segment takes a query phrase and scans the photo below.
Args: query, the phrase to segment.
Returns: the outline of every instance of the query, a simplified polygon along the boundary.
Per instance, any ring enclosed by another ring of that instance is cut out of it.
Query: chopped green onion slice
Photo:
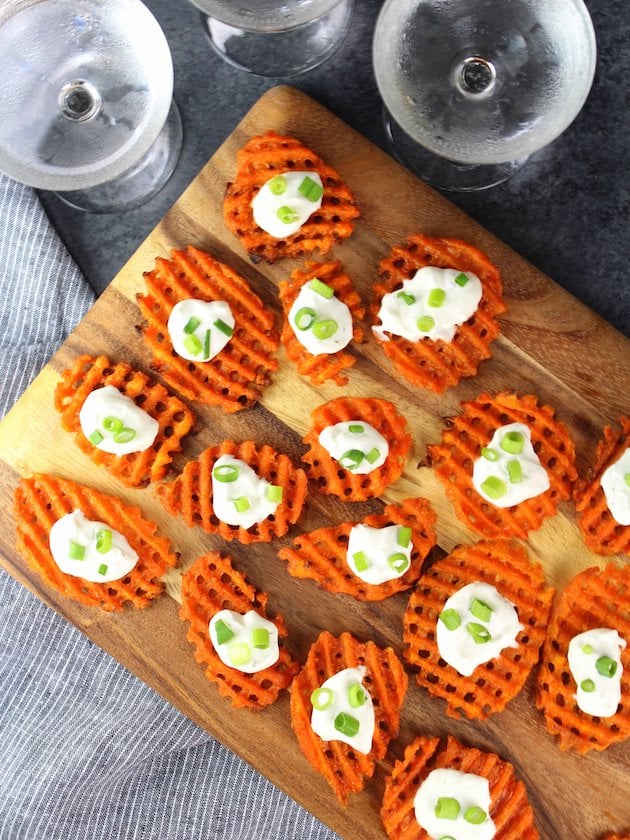
[[[112,547],[112,539],[113,535],[111,529],[99,529],[96,534],[96,550],[102,554],[108,553]]]
[[[245,664],[251,660],[251,651],[249,645],[244,642],[235,642],[228,649],[228,655],[230,660],[234,666],[240,666]]]
[[[95,430],[90,434],[89,439],[92,444],[96,446],[104,440],[104,436],[99,430]]]
[[[615,674],[617,670],[617,663],[611,657],[603,656],[596,660],[596,668],[599,674],[605,677],[612,678]]]
[[[400,526],[397,531],[397,543],[400,547],[407,548],[410,544],[412,533],[412,529],[407,526]]]
[[[285,224],[290,224],[295,222],[299,220],[299,213],[295,209],[290,207],[286,205],[282,205],[277,211],[276,214],[279,220]]]
[[[481,451],[481,455],[487,460],[493,462],[497,461],[499,457],[498,453],[493,449],[489,447],[482,447]]]
[[[399,291],[396,296],[404,301],[404,303],[408,305],[412,305],[416,300],[415,296],[403,291]]]
[[[399,552],[391,555],[387,558],[388,566],[398,573],[404,572],[410,564],[409,558],[404,554]]]
[[[439,797],[435,805],[434,810],[435,816],[440,819],[447,819],[454,820],[458,817],[460,810],[460,806],[458,801],[451,797]]]
[[[310,281],[309,286],[312,290],[327,299],[331,299],[334,295],[334,290],[329,286],[321,281],[317,278],[315,278]]]
[[[270,645],[270,634],[268,629],[264,628],[254,628],[252,631],[252,646],[257,649],[268,649]]]
[[[359,708],[367,702],[367,695],[363,686],[359,683],[353,683],[348,689],[348,703],[353,708]]]
[[[461,287],[464,287],[469,282],[469,278],[466,274],[462,272],[457,275],[454,279],[454,282]]]
[[[504,481],[497,477],[490,476],[481,483],[481,488],[490,499],[498,499],[507,493],[507,488]]]
[[[507,466],[509,481],[514,484],[523,482],[523,475],[521,463],[515,459],[508,461]]]
[[[377,448],[373,448],[365,456],[369,463],[373,464],[378,460],[381,454]]]
[[[235,634],[222,619],[218,619],[214,624],[214,628],[218,644],[221,645],[227,642],[235,636]]]
[[[359,424],[350,424],[347,430],[351,433],[362,433],[365,431],[365,427],[363,425]]]
[[[183,344],[185,348],[191,355],[196,356],[200,354],[203,349],[203,345],[200,339],[196,335],[192,334],[186,336],[183,341]]]
[[[486,623],[490,621],[493,610],[488,604],[475,597],[472,600],[470,607],[471,614],[482,621],[486,622]]]
[[[416,325],[419,331],[424,332],[429,332],[435,325],[435,320],[430,316],[422,316],[417,320]]]
[[[429,293],[427,300],[427,305],[434,308],[438,308],[443,306],[445,300],[446,294],[444,290],[440,288],[433,288]]]
[[[592,645],[587,643],[582,646],[582,652],[587,655],[589,655],[593,653],[593,647]]]
[[[235,508],[238,513],[242,513],[248,510],[251,506],[249,499],[245,496],[241,496],[233,500]]]
[[[630,472],[624,475],[624,481],[627,486],[630,486]]]
[[[191,317],[186,324],[183,329],[183,330],[186,335],[190,335],[194,333],[196,329],[200,326],[201,320],[195,317]]]
[[[230,483],[236,481],[240,473],[239,467],[234,464],[224,464],[217,466],[213,469],[213,477],[218,481],[224,483]]]
[[[582,690],[587,693],[591,693],[595,691],[595,684],[593,680],[589,679],[585,679],[579,684]]]
[[[287,187],[287,181],[284,175],[279,174],[270,179],[268,185],[270,190],[272,194],[277,196],[282,195],[286,191]]]
[[[364,453],[359,450],[353,449],[347,451],[340,456],[339,463],[345,468],[349,470],[356,469],[364,459]]]
[[[450,835],[443,835],[438,839],[441,840],[455,840],[457,839]]]
[[[369,561],[365,553],[361,551],[353,554],[353,558],[355,565],[356,570],[360,572],[367,570],[369,566]]]
[[[313,327],[313,332],[318,339],[325,340],[333,336],[338,331],[338,323],[333,319],[325,319],[315,323]]]
[[[487,628],[475,622],[466,624],[466,629],[473,639],[476,644],[484,644],[491,640],[491,635]]]
[[[332,690],[326,687],[319,687],[312,692],[310,698],[312,704],[315,709],[319,711],[323,711],[331,705],[333,701],[333,694]]]
[[[459,613],[454,609],[448,608],[450,609],[443,610],[439,615],[439,620],[441,620],[448,630],[456,630],[461,624],[461,619]]]
[[[231,337],[234,331],[233,328],[220,319],[216,319],[213,323],[215,327],[229,337]]]
[[[303,331],[309,329],[314,323],[316,319],[316,311],[309,307],[302,307],[297,312],[294,319],[295,324],[298,329]]]
[[[336,730],[349,737],[354,737],[359,732],[360,724],[359,720],[347,713],[341,712],[335,717],[334,723],[334,727]]]
[[[502,449],[510,454],[521,454],[524,447],[525,437],[520,431],[509,431],[504,434],[500,442],[500,445]]]
[[[267,500],[273,503],[281,503],[283,498],[283,487],[278,485],[269,485],[265,491],[265,496]]]
[[[103,576],[107,574],[108,569],[108,565],[106,564],[101,564],[98,569],[98,573]]]
[[[115,442],[120,444],[125,443],[132,441],[136,437],[137,433],[135,430],[128,427],[123,427],[120,431],[113,435],[113,438]]]
[[[313,202],[317,202],[323,195],[323,188],[315,181],[308,176],[305,176],[298,187],[298,190],[304,197]]]
[[[479,825],[486,821],[487,815],[485,811],[480,806],[472,806],[467,808],[463,816],[464,820],[474,825]]]
[[[120,431],[124,427],[124,423],[121,419],[111,416],[107,416],[103,421],[102,425],[105,430],[112,433],[116,433]]]
[[[78,560],[80,561],[84,559],[86,547],[76,542],[71,540],[69,544],[69,550],[68,555],[69,559]]]
[[[204,341],[203,354],[204,358],[207,359],[210,357],[211,335],[211,330],[207,329],[205,333]]]

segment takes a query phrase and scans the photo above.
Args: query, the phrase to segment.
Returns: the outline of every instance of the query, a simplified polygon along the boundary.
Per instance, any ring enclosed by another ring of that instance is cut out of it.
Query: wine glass
[[[233,65],[256,75],[280,77],[296,75],[316,67],[330,57],[342,42],[348,29],[354,0],[266,0],[189,0],[203,12],[203,19],[212,45],[221,57]]]
[[[595,71],[596,47],[592,22],[582,0],[386,0],[379,14],[374,34],[373,53],[375,76],[383,100],[386,129],[393,150],[398,159],[430,183],[445,190],[479,190],[502,182],[521,167],[530,155],[558,137],[578,115],[589,92]]]
[[[0,5],[0,77],[4,80],[0,90],[0,170],[19,181],[37,188],[56,191],[62,199],[73,206],[96,212],[114,212],[138,206],[157,193],[172,174],[181,150],[182,132],[180,116],[173,101],[173,64],[166,39],[156,20],[141,0],[4,0]]]

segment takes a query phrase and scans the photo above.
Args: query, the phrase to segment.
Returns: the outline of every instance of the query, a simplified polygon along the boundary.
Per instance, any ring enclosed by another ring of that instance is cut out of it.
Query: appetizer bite
[[[446,494],[454,506],[456,515],[474,531],[485,536],[512,536],[526,539],[529,531],[540,527],[544,519],[555,514],[559,503],[570,497],[573,483],[577,477],[574,447],[564,424],[555,418],[554,410],[548,406],[540,406],[534,396],[520,396],[510,393],[501,393],[494,396],[483,394],[473,401],[462,403],[462,414],[447,420],[440,444],[428,445],[428,463],[445,486]]]
[[[505,705],[520,692],[532,668],[537,662],[544,639],[554,590],[546,586],[542,566],[530,561],[524,547],[510,540],[483,540],[472,546],[459,546],[447,557],[434,563],[420,578],[410,598],[403,622],[404,658],[417,669],[416,682],[431,694],[446,700],[446,714],[456,718],[463,712],[469,719],[483,719],[504,709]]]
[[[374,298],[371,309],[374,324],[373,333],[399,373],[410,383],[439,392],[457,384],[461,378],[475,375],[481,361],[491,356],[490,345],[500,332],[496,316],[505,311],[500,272],[480,250],[462,241],[448,238],[438,239],[419,234],[410,237],[404,245],[394,247],[388,257],[381,262],[379,272],[381,279],[374,287]]]
[[[236,176],[233,183],[228,184],[224,201],[224,218],[228,229],[238,237],[252,260],[272,262],[283,257],[296,257],[316,251],[326,254],[335,243],[346,239],[353,231],[354,221],[360,214],[352,194],[336,171],[324,163],[315,152],[307,148],[297,139],[272,132],[250,139],[238,153]]]
[[[279,640],[288,636],[283,619],[279,614],[272,619],[266,613],[267,594],[256,591],[241,572],[234,568],[230,558],[217,552],[210,552],[196,560],[182,578],[182,604],[179,618],[190,623],[186,638],[195,647],[195,659],[206,667],[206,675],[210,681],[215,682],[222,696],[228,697],[235,707],[259,710],[273,703],[283,689],[288,687],[299,667]]]
[[[159,578],[178,562],[167,538],[159,534],[156,524],[144,518],[139,508],[128,506],[120,500],[73,481],[48,474],[40,474],[20,481],[15,494],[15,512],[18,550],[29,566],[41,576],[45,583],[64,595],[89,606],[96,606],[108,611],[121,611],[127,603],[142,609],[165,590]]]
[[[210,534],[218,534],[227,540],[236,540],[244,544],[270,541],[285,534],[290,526],[298,520],[306,497],[307,479],[304,471],[294,466],[288,456],[278,453],[269,446],[257,447],[251,440],[239,444],[228,440],[201,453],[197,460],[187,462],[181,474],[172,483],[159,485],[156,492],[169,513],[181,515],[190,527],[197,525]]]
[[[389,840],[492,840],[537,840],[539,834],[534,823],[534,817],[523,783],[515,778],[513,766],[496,755],[463,745],[449,735],[444,743],[439,738],[420,737],[415,739],[405,750],[403,760],[395,763],[393,771],[386,781],[381,816]]]
[[[561,750],[574,749],[580,753],[607,748],[611,744],[625,740],[630,734],[630,608],[628,602],[630,587],[630,566],[618,567],[612,563],[601,569],[593,567],[578,574],[561,594],[551,616],[537,679],[537,704],[544,714],[548,732],[558,737]]]
[[[407,431],[407,423],[390,401],[372,398],[351,398],[339,397],[319,406],[312,413],[312,428],[302,440],[311,447],[301,458],[309,467],[309,477],[313,479],[322,493],[334,495],[345,501],[362,501],[378,496],[402,474],[411,444],[411,436]]]
[[[285,316],[281,337],[287,356],[296,366],[299,373],[309,378],[313,385],[320,385],[330,379],[340,386],[347,384],[348,377],[342,372],[355,364],[356,358],[344,350],[352,340],[362,342],[363,332],[357,324],[364,316],[364,311],[360,298],[347,274],[343,270],[339,262],[320,264],[310,261],[304,269],[295,269],[290,280],[279,283],[279,293]]]
[[[401,664],[391,648],[381,649],[370,641],[363,645],[346,632],[337,638],[324,631],[310,649],[304,666],[291,685],[291,724],[303,753],[314,768],[326,778],[342,805],[347,805],[349,794],[363,790],[364,779],[372,777],[376,762],[384,757],[390,741],[398,734],[400,711],[407,687],[407,677]]]
[[[297,536],[290,547],[282,548],[277,556],[287,561],[289,574],[297,578],[309,578],[315,580],[321,588],[334,593],[347,594],[364,601],[378,601],[409,588],[419,576],[424,559],[437,540],[433,527],[436,517],[428,501],[420,498],[410,498],[397,505],[387,505],[382,513],[369,516],[357,523],[347,522],[334,527],[325,527]]]
[[[579,515],[578,522],[587,546],[591,551],[601,555],[620,553],[630,554],[630,417],[620,417],[621,430],[616,430],[609,426],[604,429],[603,438],[598,444],[593,467],[589,478],[577,482],[574,493],[574,502]]]
[[[188,399],[221,407],[229,413],[254,406],[278,365],[275,355],[279,340],[274,328],[274,315],[266,309],[257,295],[253,293],[245,279],[228,266],[202,251],[189,245],[185,250],[173,250],[170,259],[157,258],[154,270],[144,273],[148,293],[137,296],[138,305],[146,321],[142,333],[154,357],[153,367],[168,384]]]
[[[65,371],[55,391],[55,408],[61,413],[63,429],[74,432],[77,445],[96,464],[104,467],[113,475],[131,487],[141,487],[163,478],[176,454],[180,451],[182,438],[191,431],[195,420],[193,413],[181,400],[169,393],[165,387],[125,363],[114,363],[104,356],[94,357],[83,355],[76,360],[72,368]]]

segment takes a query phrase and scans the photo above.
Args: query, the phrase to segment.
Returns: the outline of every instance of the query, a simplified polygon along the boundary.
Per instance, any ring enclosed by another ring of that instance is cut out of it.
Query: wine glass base
[[[183,132],[180,112],[173,101],[165,124],[153,145],[135,165],[107,183],[75,191],[59,191],[55,194],[65,203],[72,207],[89,212],[105,214],[123,212],[141,206],[157,194],[171,177],[180,155],[183,139]]]
[[[420,145],[403,131],[385,108],[383,114],[386,133],[392,151],[397,160],[432,186],[444,191],[461,192],[471,192],[487,189],[501,184],[522,168],[528,158],[492,164],[471,164],[454,161],[436,155]]]
[[[236,28],[210,16],[202,15],[204,25],[212,46],[219,55],[230,64],[255,75],[267,77],[282,77],[298,75],[316,67],[328,59],[337,49],[345,38],[352,14],[353,0],[342,0],[334,8],[316,20],[283,31],[273,32],[257,32]]]

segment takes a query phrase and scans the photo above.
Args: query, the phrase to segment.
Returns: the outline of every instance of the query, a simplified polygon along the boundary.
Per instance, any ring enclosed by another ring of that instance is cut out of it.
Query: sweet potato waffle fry
[[[295,539],[292,546],[281,549],[278,556],[288,562],[288,571],[293,577],[314,579],[321,588],[330,592],[347,594],[364,601],[378,601],[409,588],[419,576],[424,559],[437,540],[433,528],[436,517],[428,501],[420,498],[405,499],[400,505],[387,505],[382,514],[374,514],[363,519],[360,523],[375,528],[382,528],[393,525],[405,526],[411,529],[412,550],[410,567],[402,576],[377,585],[366,583],[352,571],[346,560],[349,533],[353,526],[358,523],[349,522],[333,527],[326,527],[302,534]]]
[[[447,702],[446,714],[456,718],[463,712],[469,719],[483,719],[503,709],[508,702],[520,692],[531,670],[538,660],[540,648],[543,643],[554,591],[546,586],[542,566],[529,560],[524,547],[510,540],[481,540],[473,546],[459,546],[448,556],[434,563],[420,578],[411,596],[403,620],[404,659],[419,669],[415,681],[433,695],[443,698]],[[441,658],[436,639],[436,623],[447,599],[464,586],[475,581],[493,585],[500,594],[515,606],[522,629],[516,637],[518,648],[505,647],[499,656],[477,667],[471,676],[463,676]]]
[[[364,779],[372,777],[376,762],[384,757],[390,741],[398,734],[400,712],[408,681],[404,669],[391,648],[381,649],[370,641],[363,645],[346,632],[337,638],[325,630],[310,648],[305,664],[291,686],[291,724],[303,752],[313,767],[326,778],[342,805],[347,805],[349,794],[363,790]],[[375,729],[370,753],[363,754],[339,740],[324,741],[312,730],[311,723],[312,704],[310,698],[313,691],[334,674],[362,664],[367,670],[363,683],[372,698],[375,715]]]
[[[168,567],[176,566],[177,559],[167,538],[159,534],[155,524],[144,518],[139,508],[126,505],[120,500],[73,481],[46,474],[39,474],[32,477],[22,479],[15,492],[15,514],[17,530],[17,549],[32,569],[40,575],[45,583],[64,595],[89,606],[96,606],[108,611],[121,611],[127,603],[139,608],[145,608],[165,590],[160,579]],[[57,520],[75,510],[80,510],[88,520],[104,522],[124,535],[131,547],[140,556],[136,565],[123,579],[102,583],[91,582],[62,572],[52,557],[49,545],[50,529]]]
[[[574,503],[579,515],[578,522],[586,544],[591,551],[601,555],[624,553],[630,556],[630,526],[619,525],[611,514],[601,484],[602,473],[612,464],[616,462],[623,453],[630,445],[630,417],[620,418],[621,430],[616,430],[609,426],[604,429],[603,437],[598,444],[595,456],[595,460],[589,479],[577,481],[574,491]]]
[[[224,219],[229,230],[237,236],[254,262],[262,260],[272,262],[283,257],[297,257],[318,251],[325,255],[335,243],[350,237],[354,227],[354,221],[360,214],[352,194],[342,181],[340,175],[331,167],[325,164],[315,152],[307,148],[296,138],[270,132],[250,139],[238,153],[236,175],[233,183],[228,184],[224,202]],[[283,239],[276,239],[257,226],[253,218],[251,202],[262,186],[275,175],[292,171],[316,171],[321,178],[324,190],[321,206],[297,232]]]
[[[309,477],[313,479],[321,492],[337,496],[345,501],[362,501],[378,496],[391,484],[401,476],[411,444],[411,436],[407,431],[406,420],[398,414],[394,405],[389,401],[372,398],[353,398],[339,397],[317,407],[312,414],[312,428],[302,440],[311,447],[301,458],[310,466]],[[352,420],[362,420],[372,425],[389,443],[389,454],[384,464],[370,473],[357,475],[342,467],[319,443],[319,435],[324,429],[337,423]]]
[[[586,569],[575,577],[561,594],[551,615],[537,679],[537,706],[544,714],[548,731],[557,736],[561,750],[574,749],[579,753],[605,749],[612,744],[625,740],[630,734],[630,609],[628,598],[630,587],[630,565],[618,567],[610,562],[603,570],[595,567]],[[614,716],[604,718],[595,717],[580,711],[573,697],[577,688],[567,662],[568,644],[574,636],[586,630],[600,627],[615,629],[628,644],[621,654],[623,672],[621,682],[621,702]]]
[[[354,327],[353,332],[353,340],[359,344],[363,339],[363,330],[356,323],[364,318],[365,312],[361,300],[350,279],[338,261],[322,264],[310,261],[304,269],[296,269],[291,275],[291,279],[279,283],[279,295],[284,311],[284,321],[281,336],[281,340],[288,358],[295,364],[300,374],[309,378],[313,385],[320,385],[330,379],[340,386],[347,384],[348,378],[343,371],[353,366],[356,360],[353,355],[344,350],[340,350],[332,354],[313,355],[300,343],[288,321],[288,314],[299,293],[302,286],[316,277],[333,289],[337,298],[347,305],[352,315]]]
[[[537,840],[539,834],[534,822],[534,817],[524,784],[515,778],[513,766],[496,755],[463,745],[450,735],[443,743],[439,738],[417,737],[405,750],[403,761],[396,761],[391,777],[387,777],[381,812],[381,818],[389,840],[430,840],[430,836],[417,822],[414,812],[414,798],[419,787],[432,770],[440,768],[451,769],[482,776],[488,779],[490,791],[491,804],[489,814],[496,827],[495,840]]]
[[[227,540],[236,540],[243,544],[258,542],[267,542],[284,535],[299,518],[307,494],[307,479],[304,471],[294,466],[288,456],[278,453],[267,445],[257,447],[251,440],[239,444],[228,440],[201,453],[197,460],[187,462],[181,474],[172,482],[157,486],[158,496],[168,511],[173,514],[182,516],[190,528],[197,525],[210,534],[218,534]],[[230,455],[247,463],[259,477],[283,488],[283,498],[277,507],[274,515],[247,529],[223,522],[215,515],[213,507],[212,472],[215,462],[223,455]]]
[[[238,273],[208,254],[189,245],[185,250],[173,250],[170,259],[157,258],[154,270],[144,273],[148,294],[137,296],[138,305],[147,323],[143,329],[143,335],[153,354],[153,367],[170,386],[188,399],[222,407],[228,413],[251,407],[256,403],[278,365],[275,355],[279,342],[278,336],[274,329],[274,316],[263,305],[260,299]],[[175,352],[167,327],[169,317],[175,304],[188,299],[197,299],[205,301],[227,301],[236,322],[233,334],[224,349],[207,362],[189,361]]]
[[[440,393],[458,383],[461,378],[475,375],[481,361],[491,356],[490,346],[501,330],[496,317],[506,310],[502,294],[502,281],[498,270],[483,253],[476,248],[460,240],[432,238],[420,234],[409,237],[405,244],[394,247],[389,256],[381,262],[379,272],[381,280],[374,285],[374,298],[370,308],[374,323],[379,323],[378,312],[384,295],[394,291],[423,267],[453,268],[474,273],[479,277],[482,285],[482,297],[476,313],[457,329],[452,342],[426,339],[414,342],[393,334],[387,342],[375,336],[399,373],[410,383]]]
[[[428,462],[445,486],[446,493],[455,508],[456,515],[474,531],[485,536],[513,536],[526,539],[529,531],[540,527],[544,519],[556,513],[558,503],[570,497],[573,483],[577,477],[574,446],[564,424],[555,418],[553,409],[548,406],[540,406],[534,396],[520,396],[510,393],[499,393],[495,397],[483,393],[473,401],[462,403],[462,414],[447,420],[440,444],[428,446]],[[472,482],[473,462],[491,439],[496,429],[511,422],[521,422],[529,427],[535,452],[549,475],[550,487],[544,493],[508,508],[499,508],[486,501],[475,489]]]
[[[125,363],[113,363],[104,356],[94,357],[82,355],[75,362],[72,368],[64,372],[54,394],[55,407],[61,413],[63,429],[74,432],[77,445],[96,464],[104,467],[113,475],[131,487],[143,487],[164,477],[174,457],[181,449],[181,440],[194,427],[195,417],[191,410],[179,399],[169,393],[165,387]],[[89,441],[82,432],[79,417],[80,410],[87,396],[94,390],[107,386],[114,386],[160,423],[158,433],[152,446],[142,452],[119,456],[100,450]]]
[[[294,661],[284,646],[280,643],[280,657],[274,665],[252,674],[244,673],[223,663],[214,648],[209,635],[209,622],[214,615],[225,608],[243,614],[253,610],[277,626],[279,639],[285,638],[287,633],[282,616],[276,616],[272,619],[266,614],[267,594],[256,591],[241,572],[234,568],[230,558],[217,552],[210,552],[195,561],[182,578],[182,604],[179,618],[190,623],[186,638],[195,647],[195,659],[206,668],[206,675],[209,680],[216,683],[221,695],[228,698],[235,707],[259,710],[275,702],[280,692],[289,686],[294,676],[299,670],[299,664]]]

